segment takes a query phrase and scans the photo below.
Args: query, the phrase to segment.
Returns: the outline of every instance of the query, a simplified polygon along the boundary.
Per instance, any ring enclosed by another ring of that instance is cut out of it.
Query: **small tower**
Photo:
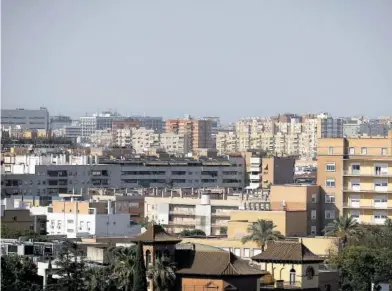
[[[169,257],[174,263],[175,259],[175,253],[176,247],[174,246],[182,240],[169,234],[160,225],[150,224],[145,232],[134,238],[130,241],[137,243],[143,243],[143,251],[145,263],[147,270],[150,265],[155,263],[156,258],[164,256]]]

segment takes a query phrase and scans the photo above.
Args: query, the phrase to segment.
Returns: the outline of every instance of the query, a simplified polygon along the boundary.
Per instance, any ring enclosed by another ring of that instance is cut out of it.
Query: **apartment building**
[[[184,196],[181,192],[179,197],[145,197],[145,215],[150,219],[160,224],[170,233],[178,233],[184,230],[195,229],[203,230],[208,235],[217,235],[221,234],[221,228],[226,228],[232,210],[237,210],[243,205],[243,201],[235,197],[230,197],[234,199],[228,199],[227,194],[223,192],[205,193],[200,192],[199,195]]]
[[[92,134],[97,130],[104,130],[110,128],[111,130],[113,121],[116,121],[125,119],[125,117],[123,117],[116,113],[108,112],[103,112],[99,114],[94,114],[91,116],[84,116],[80,117],[80,124],[82,131],[82,137],[85,138],[89,138],[91,134]]]
[[[177,154],[184,155],[192,151],[191,142],[191,138],[187,135],[183,135],[172,133],[163,133],[159,135],[160,144],[160,148],[170,154]]]
[[[268,189],[272,185],[293,183],[293,180],[295,168],[295,157],[275,157],[277,156],[267,157],[264,151],[248,150],[250,151],[245,152],[246,176],[247,189],[253,190],[260,189]]]
[[[231,131],[227,132],[218,132],[216,135],[216,148],[219,154],[227,154],[231,153],[236,152],[239,150],[237,139],[237,137],[234,131]]]
[[[34,110],[30,109],[21,109],[23,108],[15,109],[1,109],[1,126],[6,128],[7,127],[19,127],[23,130],[30,129],[38,129],[49,130],[49,113],[47,109],[43,107]]]
[[[164,131],[164,122],[162,117],[141,116],[132,115],[134,116],[130,116],[131,119],[139,121],[140,125],[140,127],[143,127],[147,129],[151,129],[158,133],[163,133]]]
[[[47,206],[47,230],[49,235],[67,235],[68,238],[72,238],[94,236],[135,236],[141,232],[141,227],[132,221],[128,212],[117,213],[115,204],[120,203],[117,201],[114,202],[110,201],[96,202],[72,200],[70,201],[53,201],[52,206]]]
[[[383,224],[387,217],[392,218],[392,200],[391,196],[392,190],[392,131],[389,131],[388,137],[325,138],[319,140],[317,166],[318,164],[317,182],[321,187],[321,197],[325,209],[324,220],[324,225],[328,225],[333,219],[339,215],[349,215],[353,216],[360,222],[374,224]]]
[[[11,231],[24,231],[28,232],[30,231],[35,232],[38,234],[46,234],[46,215],[32,215],[23,202],[19,202],[16,206],[12,198],[3,198],[1,206],[1,225],[5,227]]]
[[[1,183],[3,196],[22,194],[27,195],[41,195],[50,197],[55,196],[59,193],[85,193],[90,188],[96,187],[109,188],[144,188],[155,187],[164,188],[169,186],[178,187],[191,187],[195,188],[210,187],[222,187],[240,189],[244,188],[244,170],[245,164],[242,157],[233,157],[229,156],[216,159],[170,159],[162,160],[155,158],[136,158],[125,160],[106,160],[95,157],[89,157],[78,163],[71,163],[67,162],[55,164],[27,164],[17,165],[14,160],[1,166],[2,170]]]
[[[212,121],[208,119],[201,119],[197,120],[190,117],[186,117],[185,119],[174,119],[166,120],[166,133],[174,133],[182,135],[188,135],[190,139],[190,144],[193,151],[196,152],[200,148],[213,148],[212,129]]]

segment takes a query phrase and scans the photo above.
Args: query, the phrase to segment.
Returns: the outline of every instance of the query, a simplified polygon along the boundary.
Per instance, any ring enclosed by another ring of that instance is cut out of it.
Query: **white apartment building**
[[[112,129],[103,129],[101,130],[95,130],[90,136],[90,143],[97,147],[101,147],[105,148],[107,147],[111,147],[113,143],[113,136],[111,130]]]
[[[160,144],[160,148],[171,154],[186,154],[192,151],[191,144],[191,140],[189,136],[189,135],[170,133],[162,133],[164,134],[160,134],[159,138]]]
[[[218,132],[216,135],[216,148],[219,154],[226,154],[236,152],[238,151],[237,138],[235,132],[231,131],[229,132]]]
[[[160,146],[159,138],[159,134],[157,133],[152,129],[147,129],[143,127],[139,128],[132,128],[131,131],[131,139],[132,147],[135,151],[137,153],[145,153],[152,149],[158,149]]]
[[[49,130],[49,113],[47,109],[42,107],[36,110],[26,109],[1,109],[1,126],[5,128],[11,127],[12,128],[19,126],[23,130],[31,129],[32,130],[36,129]]]
[[[86,116],[80,117],[80,124],[83,138],[87,138],[91,136],[96,130],[102,130],[110,128],[111,130],[113,121],[125,119],[125,117],[123,117],[117,114],[114,114],[110,112],[104,112],[100,114],[94,114],[91,116]]]
[[[69,238],[73,238],[95,236],[101,237],[110,236],[135,236],[141,233],[141,226],[131,222],[129,213],[115,213],[115,208],[112,201],[103,202],[71,201],[54,201],[52,206],[47,207],[47,231],[49,235],[65,235]]]
[[[145,197],[145,216],[154,221],[161,224],[170,233],[177,233],[187,229],[199,229],[204,231],[208,235],[219,235],[222,227],[226,227],[229,220],[231,211],[243,208],[242,200],[235,196],[230,196],[228,200],[226,194],[210,194],[206,193],[191,197]]]

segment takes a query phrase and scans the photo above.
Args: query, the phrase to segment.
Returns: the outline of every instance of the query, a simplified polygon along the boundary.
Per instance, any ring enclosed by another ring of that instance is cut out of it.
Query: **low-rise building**
[[[115,202],[110,201],[101,202],[78,201],[73,199],[70,201],[53,201],[53,205],[47,208],[47,230],[49,235],[66,235],[70,238],[92,236],[130,236],[139,234],[141,230],[141,226],[132,221],[128,212],[122,213],[116,213]]]

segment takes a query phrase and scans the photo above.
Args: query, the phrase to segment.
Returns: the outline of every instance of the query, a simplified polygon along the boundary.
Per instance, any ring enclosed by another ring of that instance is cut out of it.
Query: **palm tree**
[[[136,248],[134,247],[125,248],[124,246],[119,248],[114,248],[109,252],[113,256],[112,269],[112,278],[118,285],[119,289],[127,291],[132,290],[133,282],[133,275],[135,262],[136,252]]]
[[[251,241],[255,242],[260,248],[264,252],[267,241],[274,241],[284,239],[284,236],[278,231],[274,231],[275,226],[272,221],[262,220],[264,219],[258,219],[257,222],[250,224],[247,229],[249,235],[243,237],[241,241],[244,243]]]
[[[148,278],[153,280],[154,290],[161,291],[169,291],[174,286],[176,278],[176,273],[175,275],[176,268],[174,263],[166,256],[162,256],[161,258],[157,258],[154,265],[150,266],[147,273]]]
[[[328,227],[331,230],[325,231],[325,235],[329,235],[339,237],[341,241],[341,245],[343,249],[347,246],[349,239],[357,239],[361,236],[362,232],[360,225],[357,221],[353,216],[340,216],[334,220],[332,224]]]

